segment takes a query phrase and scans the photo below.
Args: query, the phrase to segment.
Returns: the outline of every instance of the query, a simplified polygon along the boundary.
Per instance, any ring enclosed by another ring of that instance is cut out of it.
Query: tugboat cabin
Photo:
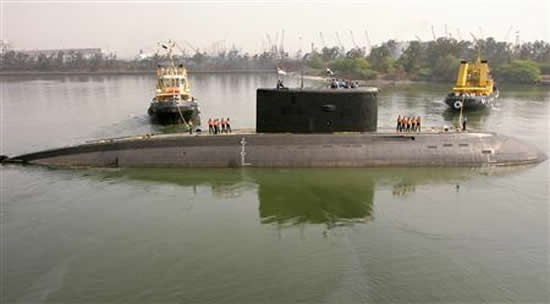
[[[488,96],[492,94],[494,89],[494,82],[491,77],[487,61],[478,59],[475,63],[469,63],[466,61],[461,61],[458,72],[456,85],[452,90],[457,94],[461,94],[477,96]]]
[[[177,66],[169,65],[171,66],[157,66],[157,80],[155,100],[160,102],[164,101],[181,100],[187,100],[191,99],[190,85],[187,81],[187,71],[181,64]]]

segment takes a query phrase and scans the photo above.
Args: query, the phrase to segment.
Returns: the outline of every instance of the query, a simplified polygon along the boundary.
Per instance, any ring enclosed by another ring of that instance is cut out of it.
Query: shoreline
[[[40,76],[49,75],[56,76],[61,75],[61,76],[84,75],[153,75],[156,73],[155,70],[142,70],[138,71],[0,71],[0,76]],[[250,70],[216,70],[212,71],[204,70],[198,70],[194,71],[188,70],[188,74],[202,74],[213,73],[211,74],[222,73],[274,73],[275,75],[276,72],[272,70],[258,69],[252,69]]]
[[[0,71],[0,77],[21,76],[110,76],[133,75],[155,75],[155,70],[142,70],[138,71]],[[437,81],[413,80],[409,79],[395,80],[376,79],[374,80],[357,80],[361,86],[369,86],[382,88],[387,87],[402,85],[438,83],[445,83]],[[188,74],[251,74],[255,73],[276,74],[276,71],[269,69],[249,69],[245,70],[188,70]],[[530,84],[510,82],[507,84],[517,84],[535,86],[550,86],[550,75],[543,75],[542,79],[535,83]],[[318,76],[305,74],[302,78],[309,80],[324,82],[328,81],[331,77]],[[301,78],[300,72],[289,72],[289,76]]]

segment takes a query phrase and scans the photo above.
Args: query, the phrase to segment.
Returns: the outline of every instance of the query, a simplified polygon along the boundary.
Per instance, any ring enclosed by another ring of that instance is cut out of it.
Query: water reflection
[[[392,195],[395,196],[401,197],[405,197],[410,193],[412,193],[416,191],[416,185],[413,183],[400,183],[394,185],[392,191]]]
[[[414,193],[419,185],[450,184],[453,190],[455,186],[476,176],[489,175],[502,175],[520,171],[527,167],[515,168],[438,168],[346,169],[217,169],[200,170],[188,169],[184,170],[174,169],[128,169],[95,171],[103,178],[115,179],[121,181],[125,179],[141,181],[175,184],[193,188],[195,193],[198,186],[208,186],[215,197],[221,199],[233,199],[241,197],[244,193],[253,192],[257,195],[259,206],[258,210],[261,223],[283,226],[291,226],[299,224],[326,224],[328,228],[338,225],[347,225],[367,222],[374,219],[375,191],[390,191],[394,197],[406,197]]]
[[[309,223],[314,224],[319,224],[323,223],[329,226],[341,223],[361,222],[369,218],[372,214],[375,182],[371,176],[358,170],[315,170],[311,171],[303,170],[287,170],[266,173],[260,171],[255,174],[258,185],[259,213],[262,223],[291,224]]]

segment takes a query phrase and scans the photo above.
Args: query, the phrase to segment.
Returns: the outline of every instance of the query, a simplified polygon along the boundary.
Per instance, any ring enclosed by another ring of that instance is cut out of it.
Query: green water
[[[58,170],[34,167],[6,166],[1,167],[1,303],[67,302],[72,303],[146,302],[165,303],[279,303],[512,302],[550,302],[549,221],[549,161],[536,166],[511,168],[317,169],[267,170],[253,169],[207,170],[141,169],[137,170]],[[174,131],[150,124],[145,113],[154,80],[147,76],[29,78],[2,78],[2,131],[1,154],[11,155],[81,142],[92,138]],[[532,143],[549,153],[550,92],[544,88],[512,87],[503,91],[498,107],[488,112],[467,114],[472,129],[497,131]],[[236,128],[254,127],[254,88],[273,85],[275,75],[217,75],[192,76],[193,91],[201,103],[203,118],[229,116]],[[396,115],[422,115],[425,126],[451,124],[458,118],[441,102],[447,87],[440,84],[385,88],[379,97],[379,128],[393,128]]]

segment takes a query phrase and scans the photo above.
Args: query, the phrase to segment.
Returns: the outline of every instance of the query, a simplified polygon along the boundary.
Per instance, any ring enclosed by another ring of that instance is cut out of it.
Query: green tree
[[[346,77],[361,79],[372,79],[376,78],[376,72],[371,70],[368,61],[364,58],[339,58],[329,63],[329,66],[333,71]]]
[[[333,60],[341,56],[340,50],[337,46],[330,48],[324,47],[321,51],[321,56],[323,61],[326,62]]]
[[[541,79],[541,72],[539,66],[535,62],[528,60],[515,60],[508,64],[500,66],[495,69],[495,77],[505,81],[525,83],[533,83]]]
[[[309,67],[316,69],[321,69],[324,67],[325,63],[323,62],[320,54],[316,52],[313,52],[309,57],[306,63]]]
[[[371,64],[374,70],[384,73],[392,73],[394,70],[394,65],[395,61],[392,56],[396,52],[397,46],[396,42],[393,40],[383,43],[381,46],[372,48],[372,49],[368,57],[368,60]]]
[[[432,77],[435,80],[444,80],[446,81],[455,80],[460,62],[460,60],[454,56],[450,54],[445,56],[438,59],[432,71]]]
[[[346,53],[346,57],[349,58],[363,58],[366,56],[365,49],[363,48],[356,47],[351,49]]]
[[[50,63],[47,56],[45,54],[41,53],[38,57],[36,63],[36,68],[39,70],[46,70],[50,67]]]
[[[8,51],[3,53],[2,52],[2,57],[0,61],[1,67],[3,69],[8,69],[12,68],[17,67],[17,53],[14,51]]]
[[[206,54],[201,53],[197,51],[193,56],[191,59],[193,62],[200,65],[201,64],[206,60]]]
[[[417,71],[422,63],[422,51],[423,51],[421,43],[418,41],[412,41],[404,51],[396,63],[400,64],[404,68],[405,72],[410,73]]]

